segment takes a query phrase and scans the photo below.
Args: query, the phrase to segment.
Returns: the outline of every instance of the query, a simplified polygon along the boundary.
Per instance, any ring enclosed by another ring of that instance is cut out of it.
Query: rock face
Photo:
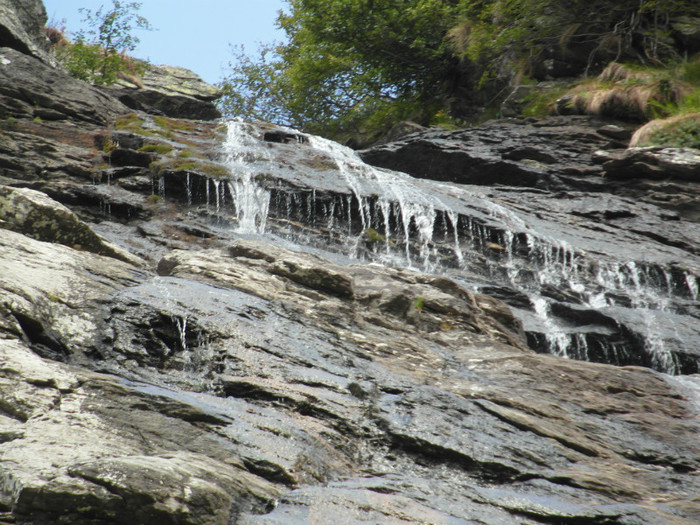
[[[64,116],[38,121],[14,83],[0,76],[3,107],[16,110],[0,124],[0,524],[300,524],[521,524],[692,525],[700,520],[700,409],[698,284],[700,232],[675,203],[663,209],[634,197],[642,184],[693,185],[693,180],[672,178],[640,181],[612,177],[611,161],[625,135],[624,126],[599,124],[580,130],[581,120],[498,124],[454,134],[425,130],[380,147],[388,162],[399,162],[401,150],[420,174],[440,178],[440,183],[367,166],[348,150],[320,138],[266,124],[216,123],[127,111],[119,102],[81,83],[58,89],[45,64],[14,49],[6,52],[36,77],[31,92],[52,94],[39,104]],[[541,352],[577,344],[572,360]],[[479,164],[489,178],[465,163]],[[474,187],[500,181],[509,186]]]
[[[465,291],[449,279],[377,267],[338,267],[313,256],[288,251],[257,241],[238,241],[223,249],[173,251],[158,264],[159,276],[98,256],[1,232],[3,273],[2,407],[4,420],[0,478],[6,510],[18,523],[158,521],[164,523],[310,523],[309,514],[325,519],[362,512],[347,523],[399,520],[409,523],[442,522],[535,523],[552,520],[622,523],[692,523],[696,512],[698,450],[695,392],[681,382],[649,371],[569,361],[526,351],[518,322],[500,302]],[[110,372],[104,375],[37,357],[60,348],[64,359]],[[51,318],[41,339],[36,324]]]
[[[575,181],[576,189],[588,189],[602,184],[596,175],[600,175],[601,169],[591,163],[591,155],[595,150],[608,147],[613,139],[596,132],[596,128],[605,124],[582,118],[551,118],[543,121],[514,120],[494,121],[481,127],[452,131],[434,129],[413,134],[401,140],[372,148],[361,153],[362,158],[371,164],[406,172],[417,177],[468,184],[500,185],[534,187],[550,190],[564,189]]]
[[[634,153],[623,150],[632,135],[630,128],[589,117],[552,117],[542,120],[504,120],[464,130],[450,131],[435,129],[414,134],[399,141],[371,148],[360,153],[363,159],[374,165],[406,172],[416,177],[467,184],[530,187],[552,191],[583,191],[618,194],[672,209],[687,219],[696,220],[693,208],[699,208],[697,178],[700,168],[696,151],[689,149],[685,154],[669,153],[655,156],[650,151]],[[618,182],[625,171],[624,183]],[[645,160],[639,160],[641,155],[646,155]]]
[[[127,108],[115,99],[71,77],[65,72],[46,65],[33,57],[10,48],[0,48],[0,111],[5,119],[12,118],[36,118],[49,121],[69,119],[103,125],[122,113],[129,112]]]
[[[126,105],[133,109],[142,110],[171,117],[205,120],[213,120],[223,116],[212,102],[221,96],[220,90],[202,81],[200,77],[187,69],[171,66],[159,66],[147,65],[139,85],[133,84],[127,81],[122,81],[122,85],[104,88],[105,91],[117,98]]]
[[[55,65],[55,60],[49,52],[50,43],[44,33],[43,28],[47,21],[47,15],[43,3],[39,0],[0,0],[0,47],[11,47],[25,54],[31,55],[47,64]]]

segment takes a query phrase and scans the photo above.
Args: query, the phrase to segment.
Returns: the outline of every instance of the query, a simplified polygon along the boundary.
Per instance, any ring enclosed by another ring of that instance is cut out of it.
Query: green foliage
[[[413,120],[425,125],[436,123],[458,127],[469,113],[461,108],[477,95],[479,105],[502,96],[503,87],[519,76],[531,74],[548,56],[557,55],[562,61],[576,55],[581,70],[592,68],[599,59],[603,64],[622,57],[648,64],[667,64],[680,58],[672,38],[670,20],[681,15],[700,18],[700,4],[693,0],[405,0],[288,0],[288,10],[278,16],[278,26],[286,32],[287,43],[259,48],[258,53],[248,56],[243,48],[235,50],[231,72],[220,85],[225,95],[219,103],[224,114],[277,122],[345,141],[352,138],[371,139],[401,120]],[[550,102],[541,100],[531,106],[536,115],[543,112]]]
[[[288,44],[261,48],[256,56],[247,56],[243,49],[237,50],[231,74],[220,84],[225,94],[220,105],[225,114],[279,122],[317,133],[346,138],[356,135],[367,135],[389,127],[399,120],[410,119],[427,124],[433,114],[442,108],[442,88],[451,60],[444,36],[454,15],[455,3],[443,0],[411,0],[398,4],[392,0],[290,0],[290,14],[280,14],[278,23],[288,36]]]
[[[106,137],[105,136],[102,142],[102,151],[106,153],[109,153],[114,150],[118,148],[117,147],[110,135]]]
[[[492,2],[461,1],[463,23],[469,27],[468,36],[460,38],[456,51],[478,62],[498,65],[505,54],[516,56],[525,67],[531,64],[548,48],[559,48],[564,52],[575,47],[588,50],[589,67],[597,56],[607,56],[607,62],[627,56],[643,62],[657,64],[664,60],[679,58],[671,38],[670,20],[679,16],[700,16],[700,3],[689,0],[571,0],[505,0]]]
[[[692,91],[682,96],[678,103],[678,109],[677,114],[700,113],[700,87],[697,87]]]
[[[700,57],[696,57],[695,60],[690,61],[688,60],[684,60],[680,68],[680,79],[692,85],[700,86]]]
[[[83,7],[79,10],[84,16],[82,22],[88,25],[90,29],[77,31],[74,42],[59,42],[56,47],[56,57],[73,77],[100,85],[109,85],[114,83],[120,74],[125,73],[139,74],[143,71],[144,65],[129,58],[126,54],[134,50],[140,41],[133,33],[135,29],[148,30],[152,29],[148,21],[137,13],[141,6],[140,2],[125,2],[118,0],[112,0],[112,8],[107,10],[102,5],[96,12]]]
[[[424,298],[420,296],[416,298],[414,302],[414,306],[419,313],[421,313],[424,307],[425,302]]]
[[[568,86],[560,86],[547,87],[540,89],[535,89],[526,99],[526,104],[523,110],[523,116],[541,118],[555,113],[556,102],[567,92]]]

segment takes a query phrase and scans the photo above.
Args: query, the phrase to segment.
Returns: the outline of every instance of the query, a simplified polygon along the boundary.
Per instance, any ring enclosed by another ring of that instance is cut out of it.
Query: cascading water
[[[581,359],[607,360],[623,364],[644,364],[672,374],[684,369],[670,345],[682,345],[683,333],[678,331],[676,316],[698,299],[698,278],[691,272],[679,273],[678,267],[648,263],[631,248],[629,253],[617,254],[600,241],[564,222],[553,227],[533,214],[486,195],[480,189],[416,179],[405,174],[368,166],[350,149],[333,142],[285,128],[230,121],[222,159],[233,177],[206,180],[206,205],[227,216],[228,194],[236,216],[236,232],[247,234],[273,234],[303,246],[339,252],[354,259],[446,274],[475,290],[497,295],[509,303],[523,320],[532,346],[540,350]],[[632,355],[640,350],[649,355],[645,361]]]
[[[225,163],[233,174],[234,178],[225,182],[226,186],[231,194],[238,217],[238,232],[243,233],[264,233],[269,209],[270,192],[255,182],[257,172],[251,165],[253,161],[268,160],[267,152],[260,144],[246,129],[247,124],[237,121],[231,121],[227,129],[227,138],[224,144]],[[219,205],[217,196],[217,209]]]

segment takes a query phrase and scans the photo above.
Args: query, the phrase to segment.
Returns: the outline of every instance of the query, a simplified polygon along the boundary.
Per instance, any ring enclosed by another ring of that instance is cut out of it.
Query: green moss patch
[[[153,119],[154,123],[159,127],[170,132],[175,131],[195,131],[197,127],[197,124],[191,121],[180,119],[176,119],[160,116],[154,116]]]
[[[161,154],[166,154],[172,151],[174,149],[170,146],[165,144],[147,144],[143,146],[137,151],[144,152],[151,152]]]
[[[151,165],[151,170],[156,173],[160,173],[164,171],[181,172],[195,172],[217,178],[226,178],[230,177],[230,173],[228,169],[222,165],[208,162],[197,159],[183,158],[174,158],[156,162]]]
[[[566,86],[556,86],[542,89],[535,89],[531,94],[526,97],[526,104],[523,110],[523,116],[541,118],[556,113],[556,104],[558,99],[565,95],[569,88]]]
[[[122,130],[133,131],[142,129],[145,121],[139,117],[136,113],[129,113],[120,117],[115,121],[114,128],[118,130]]]

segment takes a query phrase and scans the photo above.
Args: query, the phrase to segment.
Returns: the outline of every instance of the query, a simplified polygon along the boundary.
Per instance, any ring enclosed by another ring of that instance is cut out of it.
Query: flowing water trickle
[[[233,198],[235,210],[238,216],[238,232],[243,233],[264,233],[269,209],[270,192],[256,182],[255,177],[259,172],[250,164],[254,161],[267,160],[268,156],[267,152],[251,134],[246,130],[247,124],[241,122],[233,121],[228,126],[228,135],[225,144],[225,163],[234,175],[233,179],[226,182],[228,188]],[[217,197],[217,211],[219,206]]]
[[[581,359],[608,360],[621,364],[643,364],[675,374],[682,370],[672,346],[684,337],[673,325],[685,302],[698,300],[698,278],[690,272],[673,274],[672,268],[645,261],[646,254],[618,254],[565,222],[552,225],[477,188],[415,179],[407,175],[366,165],[353,150],[319,137],[308,136],[286,128],[274,127],[275,136],[287,139],[268,142],[263,137],[269,129],[233,120],[229,125],[222,158],[233,176],[228,180],[210,178],[206,183],[206,205],[210,205],[210,183],[218,216],[230,216],[226,193],[230,193],[238,234],[273,234],[303,246],[339,252],[354,259],[445,274],[477,291],[496,292],[521,315],[534,348]],[[648,358],[634,357],[642,351]]]

